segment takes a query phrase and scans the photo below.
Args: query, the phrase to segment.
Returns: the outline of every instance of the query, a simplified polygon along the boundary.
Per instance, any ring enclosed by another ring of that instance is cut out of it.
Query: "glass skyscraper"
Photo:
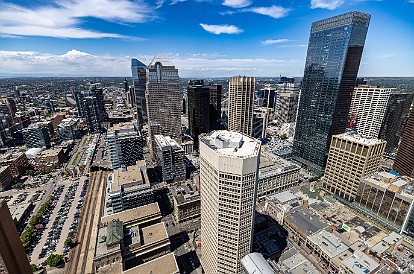
[[[293,154],[296,159],[318,172],[322,172],[325,165],[332,135],[344,133],[348,123],[348,116],[353,90],[358,72],[360,62],[371,15],[359,12],[350,12],[345,14],[318,21],[313,23],[311,29],[300,100],[293,149]]]
[[[141,126],[148,121],[145,92],[146,88],[146,72],[147,66],[138,60],[136,59],[131,59],[131,66],[135,96],[135,102],[137,110],[138,120],[139,125]]]

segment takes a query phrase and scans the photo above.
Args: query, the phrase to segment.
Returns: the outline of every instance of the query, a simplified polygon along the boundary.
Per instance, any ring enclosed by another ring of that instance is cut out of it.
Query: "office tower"
[[[412,177],[414,178],[414,107],[412,107],[405,126],[401,140],[394,163],[393,169],[402,175]]]
[[[194,143],[198,146],[198,136],[202,133],[207,133],[213,130],[219,129],[220,125],[221,103],[221,93],[222,85],[205,85],[203,80],[190,80],[188,83],[186,98],[187,97],[189,128],[190,133],[194,139]]]
[[[112,129],[107,133],[107,139],[111,161],[112,167],[114,170],[123,166],[130,166],[135,165],[137,161],[143,159],[143,141],[138,130],[134,126],[132,123],[123,123],[121,124],[115,124]]]
[[[254,108],[253,118],[252,133],[252,137],[257,138],[265,138],[266,136],[266,131],[268,126],[270,113],[271,113],[271,109],[263,107],[255,109]]]
[[[17,230],[16,225],[12,217],[6,202],[4,199],[0,201],[0,268],[0,272],[4,273],[23,274],[32,273],[30,265],[26,254],[21,241]]]
[[[387,228],[395,231],[399,233],[404,232],[410,236],[414,236],[414,218],[409,213],[414,214],[414,179],[407,177],[400,177],[391,173],[381,172],[377,172],[362,178],[357,192],[355,201],[358,211],[374,220],[378,223]]]
[[[129,83],[127,79],[125,77],[124,84],[124,92],[127,93],[129,92]]]
[[[350,127],[354,128],[359,135],[368,138],[378,138],[380,130],[385,114],[390,93],[393,90],[389,88],[383,88],[375,86],[360,85],[354,89],[349,115],[350,119]]]
[[[242,133],[246,135],[251,136],[252,132],[253,112],[255,95],[255,87],[256,77],[237,76],[229,78],[229,92],[228,96],[229,100],[228,107],[228,130],[232,131],[236,131]]]
[[[179,81],[178,70],[169,61],[163,61],[163,64],[160,60],[156,59],[148,66],[147,73],[147,85],[146,91],[148,118],[149,130],[149,134],[151,141],[151,146],[154,146],[154,135],[162,135],[169,136],[176,140],[179,143],[181,143],[181,99]]]
[[[362,177],[378,171],[383,154],[384,154],[386,142],[375,138],[368,139],[352,133],[346,133],[332,136],[329,153],[323,180],[323,188],[330,193],[350,201],[354,201],[360,180]]]
[[[283,124],[288,123],[295,123],[297,110],[298,105],[299,93],[295,92],[279,92],[277,98],[277,105],[276,116],[277,124],[280,128]]]
[[[274,86],[267,84],[266,84],[262,91],[263,91],[263,95],[262,102],[259,106],[269,108],[273,110],[275,110],[276,106],[277,94],[277,88],[274,87]]]
[[[0,191],[5,191],[10,185],[13,182],[14,178],[12,174],[11,169],[9,166],[0,166]]]
[[[35,123],[37,124],[32,124],[22,130],[24,141],[26,145],[27,148],[48,148],[51,146],[51,142],[48,129],[43,125],[40,123]]]
[[[0,113],[6,115],[10,115],[13,119],[17,111],[16,104],[15,100],[11,97],[1,97],[0,100]]]
[[[133,77],[134,97],[135,97],[134,101],[136,106],[138,118],[138,122],[140,126],[147,123],[148,121],[147,107],[146,98],[145,91],[146,93],[147,71],[147,66],[138,60],[133,58],[131,61],[132,79]]]
[[[243,273],[241,259],[251,251],[254,219],[254,212],[257,188],[259,158],[261,145],[259,141],[237,132],[223,131],[214,131],[200,138],[200,173],[201,195],[201,231],[202,253],[201,262],[206,273]]]
[[[188,104],[188,117],[189,129],[190,133],[193,138],[196,145],[198,144],[198,136],[202,133],[206,133],[210,131],[210,104],[207,102],[210,102],[210,89],[204,86],[203,80],[192,81],[190,80],[188,84],[187,90]]]
[[[95,85],[97,84],[91,84],[89,91],[76,91],[74,93],[79,116],[84,118],[87,126],[89,133],[102,131],[103,127],[102,123],[107,120],[107,115],[104,104],[104,99],[103,90]]]
[[[370,15],[359,12],[351,12],[312,23],[310,35],[307,56],[302,84],[293,149],[293,154],[296,159],[312,168],[315,172],[320,173],[325,165],[332,135],[344,133],[346,129],[351,98],[358,71],[369,23]]]
[[[221,114],[222,92],[222,85],[208,84],[210,85],[205,85],[209,88],[210,92],[210,131],[215,130],[217,130],[221,128]]]
[[[393,151],[397,149],[399,144],[410,109],[411,106],[414,99],[414,93],[391,92],[388,102],[386,113],[384,118],[380,132],[380,138],[387,141],[386,151]]]
[[[60,140],[73,140],[79,137],[79,119],[77,118],[66,118],[61,121],[57,126],[57,130],[58,134]]]
[[[170,182],[175,182],[184,181],[186,178],[186,168],[184,162],[184,151],[178,143],[174,140],[168,136],[154,135],[154,140],[156,147],[156,157],[158,164],[161,169],[162,173],[163,181]]]

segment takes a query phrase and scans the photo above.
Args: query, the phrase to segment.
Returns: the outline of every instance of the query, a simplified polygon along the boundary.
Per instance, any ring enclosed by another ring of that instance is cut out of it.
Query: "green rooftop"
[[[124,236],[123,231],[123,224],[121,221],[117,220],[112,220],[114,221],[109,222],[107,226],[106,245],[107,246],[109,246],[120,243]]]

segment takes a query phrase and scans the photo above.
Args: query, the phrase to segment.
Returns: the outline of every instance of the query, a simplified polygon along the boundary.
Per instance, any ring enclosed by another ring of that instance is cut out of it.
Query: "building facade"
[[[237,76],[229,79],[228,107],[228,130],[233,131],[239,132],[246,135],[251,136],[252,134],[253,118],[253,114],[255,94],[256,77]]]
[[[134,126],[132,123],[123,123],[121,124],[115,124],[112,129],[112,130],[108,132],[107,137],[108,146],[111,160],[112,168],[115,169],[119,168],[122,166],[128,166],[135,165],[137,161],[142,160],[143,158],[143,141],[138,130]]]
[[[84,117],[89,133],[102,131],[103,127],[102,123],[107,120],[107,114],[105,109],[104,100],[103,90],[96,85],[98,84],[90,84],[90,89],[87,91],[74,91],[75,98],[78,111],[78,117]]]
[[[51,146],[51,142],[48,128],[44,127],[42,124],[36,123],[37,124],[32,124],[22,130],[24,141],[26,145],[27,148],[48,148]]]
[[[206,273],[243,273],[241,259],[250,252],[252,245],[254,214],[257,186],[257,175],[260,151],[260,142],[247,136],[236,132],[222,131],[214,131],[200,138],[200,174],[201,196],[201,222],[202,264]]]
[[[152,147],[154,144],[154,135],[162,135],[169,136],[181,144],[181,100],[178,70],[171,64],[167,62],[163,63],[156,59],[147,67],[147,75],[146,92],[149,132]]]
[[[399,174],[411,177],[414,177],[414,107],[412,107],[408,118],[404,128],[403,134],[401,140],[394,163],[393,167]]]
[[[146,75],[147,66],[138,60],[133,58],[131,61],[131,68],[132,72],[134,96],[133,101],[137,111],[138,118],[138,122],[140,126],[148,122],[147,110],[145,90],[146,92],[147,73]]]
[[[10,185],[13,181],[14,179],[9,166],[1,166],[0,169],[0,191],[5,191]]]
[[[399,177],[390,173],[378,172],[362,178],[357,192],[355,202],[364,213],[364,214],[381,223],[386,227],[399,233],[405,231],[409,236],[414,237],[414,219],[410,215],[410,211],[413,211],[414,191],[414,179]]]
[[[9,151],[2,155],[0,155],[0,165],[1,167],[5,166],[9,166],[12,174],[14,178],[21,176],[29,166],[29,161],[25,153]]]
[[[298,110],[298,116],[293,147],[293,154],[295,158],[320,174],[325,165],[332,135],[344,133],[348,123],[348,116],[352,93],[357,75],[370,19],[370,15],[359,12],[351,12],[319,21],[313,23],[311,28],[307,55]]]
[[[380,132],[379,138],[387,141],[386,151],[395,151],[398,147],[404,128],[412,104],[414,99],[414,93],[392,92],[390,95],[387,108]]]
[[[73,140],[79,137],[79,119],[77,118],[66,118],[68,119],[63,119],[57,126],[57,130],[59,139],[64,140]]]
[[[210,89],[204,85],[203,80],[199,80],[195,81],[189,81],[189,84],[187,88],[188,108],[188,117],[189,129],[190,133],[194,140],[196,145],[198,144],[198,136],[202,133],[206,133],[211,130],[210,119],[210,104],[206,103],[210,101]]]
[[[296,117],[299,95],[299,93],[295,92],[279,92],[277,96],[277,105],[276,116],[277,124],[280,128],[283,124],[288,123],[293,123],[296,121]]]
[[[364,138],[358,135],[346,133],[332,136],[332,139],[327,163],[323,179],[323,188],[330,193],[350,201],[354,200],[357,192],[360,180],[362,177],[378,171],[385,149],[386,142],[382,140]]]
[[[176,141],[169,137],[160,135],[156,135],[154,136],[156,147],[156,157],[158,165],[161,169],[163,180],[167,182],[175,182],[184,181],[186,178],[186,168],[184,162],[184,151],[181,147]]]
[[[383,120],[384,118],[390,94],[393,89],[374,86],[359,85],[361,86],[355,88],[353,93],[349,116],[352,124],[351,126],[362,136],[368,138],[378,138]]]
[[[0,200],[0,243],[1,241],[0,250],[0,266],[1,272],[17,274],[21,274],[32,273],[28,258],[24,249],[17,230],[14,220],[13,220],[6,202],[5,200]]]

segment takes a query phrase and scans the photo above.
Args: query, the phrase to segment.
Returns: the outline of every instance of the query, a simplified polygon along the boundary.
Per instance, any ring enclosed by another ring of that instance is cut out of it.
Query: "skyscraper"
[[[349,133],[337,135],[332,136],[332,141],[330,145],[329,155],[323,179],[323,188],[330,193],[351,201],[355,199],[361,177],[378,171],[385,149],[386,142],[375,138],[364,138],[358,135]]]
[[[390,93],[392,89],[373,86],[360,85],[359,87],[355,88],[352,99],[349,117],[357,132],[362,136],[368,138],[378,138],[380,130],[385,114]]]
[[[399,148],[395,159],[393,168],[400,174],[414,178],[414,107],[412,107],[404,129]]]
[[[411,106],[414,99],[414,93],[392,92],[390,95],[386,112],[382,125],[380,132],[380,138],[387,141],[386,151],[392,151],[397,149],[399,144],[410,109]]]
[[[104,97],[102,88],[98,88],[96,84],[91,84],[89,91],[75,91],[74,93],[79,116],[85,118],[86,123],[89,132],[97,132],[103,130],[103,122],[107,120],[107,115],[104,104]]]
[[[241,259],[251,251],[254,219],[254,212],[257,188],[257,179],[260,151],[261,146],[259,141],[237,132],[221,131],[214,131],[200,138],[200,173],[201,195],[201,218],[202,266],[206,273],[242,273]]]
[[[147,66],[138,60],[136,59],[131,59],[131,66],[133,81],[133,85],[134,89],[135,97],[134,101],[136,106],[138,118],[138,122],[140,126],[148,122],[148,118],[146,100],[146,94],[145,96],[147,77],[146,72]]]
[[[28,149],[29,148],[48,148],[51,146],[51,142],[48,130],[45,126],[40,123],[35,123],[37,124],[32,124],[22,130],[24,141]]]
[[[281,126],[286,123],[294,123],[296,120],[296,116],[298,103],[299,93],[293,92],[280,92],[277,96],[277,107],[276,114],[277,126]]]
[[[325,164],[332,135],[344,133],[348,123],[348,115],[352,94],[358,71],[370,19],[370,15],[359,12],[351,12],[312,23],[310,35],[307,56],[305,67],[293,148],[293,155],[300,161],[319,172],[321,172]]]
[[[229,99],[228,108],[228,129],[231,131],[236,131],[242,133],[246,135],[251,136],[252,132],[253,114],[255,94],[255,89],[256,77],[237,76],[229,78],[229,91],[228,95]]]
[[[148,116],[149,132],[152,145],[154,141],[154,135],[161,135],[168,136],[176,140],[180,145],[181,141],[181,100],[178,71],[174,65],[166,61],[161,62],[160,60],[156,59],[147,67],[147,73],[146,96],[148,109]]]
[[[203,80],[189,80],[187,91],[188,105],[188,111],[189,129],[190,133],[194,139],[194,142],[197,147],[198,143],[198,136],[202,133],[207,133],[213,130],[219,129],[220,125],[221,103],[221,93],[222,85],[205,85]]]

